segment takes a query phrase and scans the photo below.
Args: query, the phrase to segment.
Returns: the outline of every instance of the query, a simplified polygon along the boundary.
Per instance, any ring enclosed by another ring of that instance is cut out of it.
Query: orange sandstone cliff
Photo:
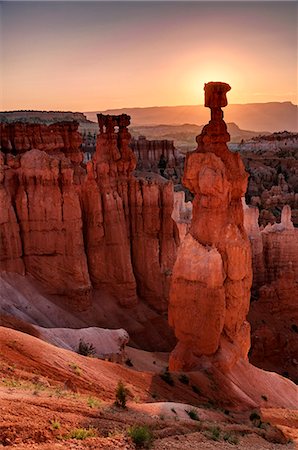
[[[173,206],[173,185],[158,176],[144,178],[131,175],[135,165],[135,157],[129,146],[130,135],[127,129],[130,120],[129,116],[99,116],[99,130],[96,153],[93,160],[86,165],[82,163],[81,140],[76,124],[60,123],[51,125],[21,124],[1,124],[0,191],[0,270],[32,275],[42,283],[50,294],[65,295],[73,307],[86,310],[92,301],[93,288],[107,290],[124,306],[134,306],[140,297],[157,311],[166,311],[170,277],[176,254],[177,245],[179,241],[177,229],[171,217]]]
[[[75,121],[63,121],[54,123],[50,125],[21,122],[4,123],[0,123],[0,140],[1,150],[5,153],[20,154],[32,149],[36,149],[44,151],[48,153],[54,154],[61,151],[72,160],[76,162],[80,162],[82,157],[80,150],[80,146],[82,143],[82,139],[81,135],[78,131],[79,123]]]

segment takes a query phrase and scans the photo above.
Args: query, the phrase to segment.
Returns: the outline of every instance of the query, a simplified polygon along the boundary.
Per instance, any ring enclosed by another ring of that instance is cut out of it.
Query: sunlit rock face
[[[95,219],[87,252],[92,281],[95,286],[105,285],[120,298],[123,305],[130,306],[136,303],[138,296],[144,299],[150,306],[159,311],[167,311],[170,277],[175,259],[178,242],[178,233],[174,222],[171,217],[173,206],[173,184],[155,174],[133,177],[132,172],[136,164],[135,156],[129,145],[131,136],[127,128],[130,121],[129,115],[108,116],[98,115],[99,129],[96,153],[93,161],[90,165],[90,182],[98,189],[103,207],[104,229],[97,227]],[[96,203],[92,199],[85,216],[91,218]],[[89,191],[95,191],[91,187]],[[89,193],[86,198],[90,198]]]
[[[183,240],[189,229],[191,221],[192,215],[192,201],[185,202],[185,191],[178,191],[174,193],[174,208],[172,213],[172,217],[178,227],[180,240],[181,241]]]
[[[44,285],[49,293],[53,294],[68,295],[72,300],[73,306],[82,310],[90,304],[90,291],[91,287],[84,247],[82,228],[82,217],[79,192],[74,167],[71,161],[62,153],[58,156],[52,156],[42,151],[36,149],[23,153],[18,157],[6,158],[5,173],[1,190],[5,195],[4,199],[9,206],[9,217],[5,220],[5,210],[1,209],[1,251],[0,266],[2,270],[31,274]],[[20,261],[24,270],[21,270]]]
[[[93,288],[105,290],[114,296],[122,306],[129,307],[136,305],[139,297],[146,301],[150,306],[159,311],[167,311],[170,280],[179,240],[177,227],[171,217],[173,206],[173,184],[158,175],[135,177],[132,173],[136,164],[135,157],[129,145],[131,137],[128,128],[130,117],[124,114],[119,116],[98,116],[99,128],[96,152],[92,161],[82,165],[81,140],[76,125],[59,123],[48,126],[31,124],[1,124],[0,184],[0,270],[32,275],[39,280],[49,293],[67,296],[72,308],[87,309],[91,302]]]
[[[238,154],[230,152],[226,144],[229,140],[229,136],[221,108],[227,104],[226,94],[231,88],[225,83],[213,82],[205,85],[205,105],[211,108],[211,119],[197,138],[198,147],[195,151],[187,154],[183,179],[183,183],[194,195],[192,220],[190,229],[178,251],[177,259],[174,265],[169,304],[169,323],[174,329],[178,342],[170,358],[170,370],[187,370],[206,364],[210,359],[221,367],[230,367],[240,358],[247,358],[250,342],[250,328],[246,318],[249,309],[250,291],[252,279],[251,254],[250,244],[243,226],[243,212],[241,198],[246,191],[248,175]]]

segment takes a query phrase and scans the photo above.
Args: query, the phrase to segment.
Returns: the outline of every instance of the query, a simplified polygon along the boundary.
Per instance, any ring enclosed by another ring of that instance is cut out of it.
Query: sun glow
[[[0,93],[0,109],[50,109],[87,111],[136,106],[195,105],[204,103],[204,83],[211,81],[228,82],[232,88],[228,95],[228,104],[279,101],[291,101],[297,104],[297,26],[295,2],[248,2],[145,2],[20,2],[1,2],[1,29],[3,45],[1,49],[1,85],[6,87]]]
[[[203,88],[204,84],[213,81],[218,81],[227,83],[231,86],[232,90],[228,94],[230,104],[233,99],[234,104],[241,101],[241,83],[235,72],[230,68],[213,65],[205,68],[201,67],[191,73],[187,78],[186,84],[188,85],[189,89],[189,93],[191,94],[192,98],[196,100],[198,104],[204,104],[204,92]]]

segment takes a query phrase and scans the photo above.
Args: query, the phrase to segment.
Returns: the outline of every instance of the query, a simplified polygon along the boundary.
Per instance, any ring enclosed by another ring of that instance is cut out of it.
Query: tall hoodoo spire
[[[173,272],[169,306],[169,322],[173,326],[178,342],[170,357],[170,369],[175,370],[185,370],[198,367],[211,358],[221,364],[230,366],[241,357],[246,358],[250,343],[250,329],[246,317],[248,312],[252,277],[250,244],[244,230],[241,198],[245,193],[247,185],[247,175],[239,155],[229,151],[226,144],[230,139],[221,108],[227,105],[226,93],[231,89],[228,84],[219,82],[205,83],[205,106],[211,108],[211,119],[197,138],[198,148],[186,156],[183,184],[194,194],[193,209],[193,217],[190,229],[179,249]]]

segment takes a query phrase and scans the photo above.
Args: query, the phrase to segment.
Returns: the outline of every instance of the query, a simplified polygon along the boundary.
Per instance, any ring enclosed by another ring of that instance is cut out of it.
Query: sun
[[[239,85],[239,80],[237,80],[237,75],[232,68],[227,67],[223,67],[219,63],[219,65],[214,64],[211,66],[202,66],[197,68],[187,75],[187,79],[186,84],[188,87],[189,94],[196,99],[199,104],[204,104],[204,85],[209,82],[214,81],[224,82],[229,84],[232,89],[228,94],[229,102],[230,103],[232,98],[233,102],[237,101],[235,93]],[[234,94],[232,93],[234,88]]]

